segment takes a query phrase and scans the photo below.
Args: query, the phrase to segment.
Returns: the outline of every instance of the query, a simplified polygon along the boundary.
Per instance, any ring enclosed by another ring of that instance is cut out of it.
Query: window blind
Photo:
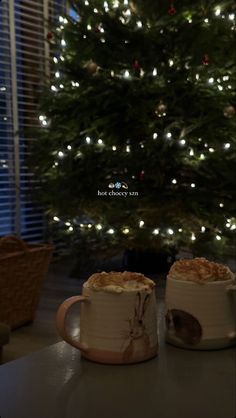
[[[42,87],[50,73],[50,58],[52,54],[47,39],[48,24],[53,21],[57,21],[60,14],[65,10],[66,0],[1,0],[0,5],[0,146],[0,236],[11,234],[16,234],[29,241],[39,241],[43,239],[44,223],[43,209],[35,198],[37,188],[37,184],[29,165],[30,144],[36,140],[31,134],[32,128],[39,126],[38,115],[38,100]]]

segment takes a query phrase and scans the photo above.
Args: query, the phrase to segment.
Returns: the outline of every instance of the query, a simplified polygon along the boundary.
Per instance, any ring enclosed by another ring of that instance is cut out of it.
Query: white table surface
[[[122,366],[115,366],[96,364],[80,358],[80,352],[63,342],[56,344],[18,360],[0,366],[0,418],[6,418],[154,418],[235,418],[236,414],[235,396],[236,392],[236,364],[235,349],[212,351],[189,351],[166,345],[162,339],[159,356],[147,362],[134,365]]]

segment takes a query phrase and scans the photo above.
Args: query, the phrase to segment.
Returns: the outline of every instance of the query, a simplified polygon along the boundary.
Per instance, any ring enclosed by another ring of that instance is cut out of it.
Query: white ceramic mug
[[[120,293],[113,293],[102,290],[95,290],[87,287],[85,282],[83,289],[82,296],[75,296],[68,299],[62,303],[58,310],[56,320],[57,326],[59,333],[64,340],[73,346],[81,350],[82,356],[90,360],[102,363],[118,364],[137,363],[152,358],[157,355],[158,346],[157,329],[157,316],[155,290],[147,292],[146,290],[134,290],[124,291]],[[73,338],[66,329],[65,321],[70,307],[77,302],[81,302],[80,317],[80,340],[78,341]]]
[[[232,279],[224,281],[216,281],[203,283],[167,278],[166,297],[166,341],[177,346],[193,349],[215,349],[227,347],[236,344],[236,281]]]

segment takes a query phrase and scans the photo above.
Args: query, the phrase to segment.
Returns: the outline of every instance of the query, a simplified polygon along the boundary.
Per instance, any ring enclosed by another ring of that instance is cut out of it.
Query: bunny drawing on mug
[[[134,313],[133,317],[128,320],[129,326],[129,330],[128,337],[125,342],[126,347],[124,351],[123,350],[123,355],[124,361],[128,361],[134,354],[136,350],[142,349],[143,352],[147,352],[150,348],[150,342],[148,334],[146,328],[144,319],[147,306],[150,299],[150,295],[148,294],[143,297],[140,292],[137,292]]]

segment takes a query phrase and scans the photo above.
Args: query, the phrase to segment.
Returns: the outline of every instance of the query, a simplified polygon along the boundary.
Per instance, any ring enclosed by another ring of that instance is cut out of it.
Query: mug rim
[[[186,280],[176,279],[171,277],[167,277],[167,281],[171,281],[176,282],[198,285],[204,285],[202,286],[209,285],[219,285],[226,284],[226,285],[233,282],[236,282],[236,278],[233,278],[225,280],[206,281],[202,281]]]
[[[137,292],[143,292],[151,294],[155,290],[156,286],[156,282],[153,288],[148,289],[148,290],[144,288],[136,289],[125,289],[125,288],[121,291],[115,292],[117,291],[114,291],[108,290],[103,287],[96,289],[86,286],[86,282],[84,282],[82,288],[88,290],[98,293],[99,293],[103,292],[107,294],[127,294]]]

